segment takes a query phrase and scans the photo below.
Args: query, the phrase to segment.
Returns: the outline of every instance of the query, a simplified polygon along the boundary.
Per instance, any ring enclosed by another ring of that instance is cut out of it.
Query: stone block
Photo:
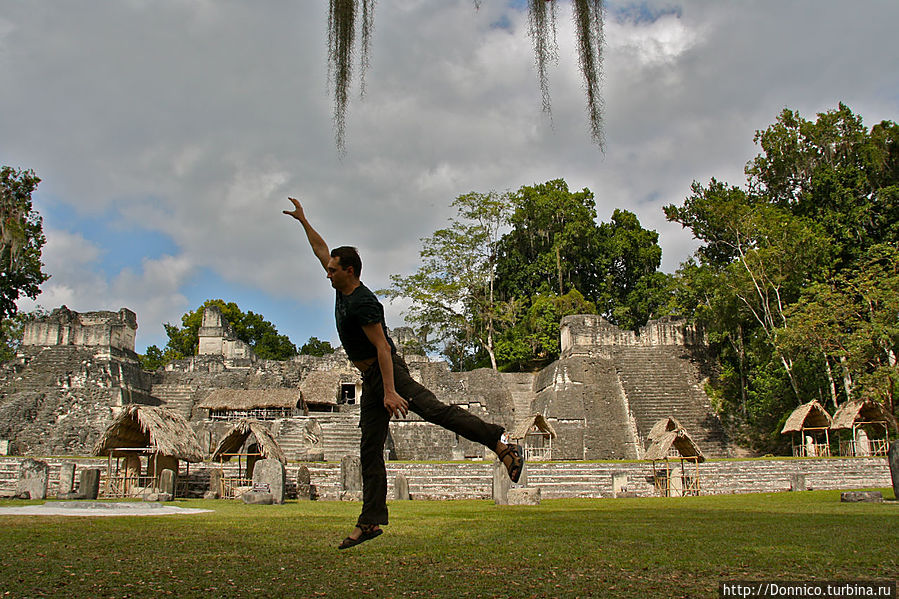
[[[841,493],[841,502],[868,502],[881,503],[883,499],[881,491],[851,491]]]
[[[74,477],[76,464],[72,462],[63,462],[60,469],[59,482],[57,490],[57,496],[67,495],[73,492],[75,481]]]
[[[174,498],[175,490],[175,482],[176,476],[175,472],[169,469],[164,469],[159,476],[159,493],[168,495]]]
[[[324,450],[314,449],[316,450],[307,450],[299,457],[300,461],[311,462],[321,462],[325,461]]]
[[[100,468],[85,468],[80,471],[79,478],[78,494],[80,499],[96,500],[99,494],[100,472]]]
[[[508,493],[508,505],[539,505],[541,496],[540,487],[512,487]]]
[[[508,495],[512,485],[511,480],[509,479],[507,470],[503,463],[498,460],[494,460],[492,470],[493,474],[492,495],[496,505],[507,505],[509,501]]]
[[[626,473],[612,473],[612,483],[613,497],[621,497],[622,493],[626,493],[628,489],[627,490],[628,477]]]
[[[27,499],[36,499],[41,500],[46,499],[49,476],[49,467],[47,463],[39,460],[35,460],[31,458],[27,458],[20,464],[20,470],[15,493],[16,497]]]
[[[308,467],[302,465],[298,468],[296,477],[297,489],[297,500],[309,500],[312,498],[311,475]]]
[[[216,491],[213,491],[209,490],[205,492],[204,491],[203,499],[219,499],[220,497],[220,493]]]
[[[397,474],[394,483],[394,498],[397,500],[407,500],[411,499],[408,482],[406,478],[403,474]]]
[[[148,502],[167,502],[173,500],[173,495],[169,493],[163,492],[152,492],[144,496],[144,500]]]
[[[354,502],[362,501],[362,490],[358,491],[341,491],[338,498],[342,501],[356,501]]]
[[[272,493],[262,492],[250,491],[241,495],[241,500],[246,504],[270,505],[274,503],[274,499]]]
[[[268,458],[268,459],[259,460],[254,466],[252,482],[255,488],[258,485],[267,485],[274,504],[283,504],[285,499],[286,475],[284,465],[277,459]]]
[[[899,501],[899,441],[893,441],[890,445],[888,453],[888,460],[894,497]]]
[[[213,493],[217,499],[221,496],[222,486],[223,470],[219,468],[214,468],[210,470],[209,481],[209,487],[207,493]]]
[[[806,482],[806,476],[802,474],[795,473],[790,475],[790,491],[804,491],[808,490]]]
[[[362,485],[361,464],[359,456],[353,456],[350,455],[342,457],[341,462],[340,473],[341,491],[358,492],[362,492]]]

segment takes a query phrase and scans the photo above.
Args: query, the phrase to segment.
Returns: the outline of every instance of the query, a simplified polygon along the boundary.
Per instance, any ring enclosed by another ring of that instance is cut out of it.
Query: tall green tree
[[[602,279],[596,265],[600,261],[601,235],[598,225],[593,192],[587,189],[572,193],[564,180],[558,179],[532,186],[523,186],[511,198],[514,208],[510,221],[512,230],[503,236],[498,245],[497,287],[503,299],[532,297],[540,293],[565,294],[575,288],[587,298],[598,298],[602,287]]]
[[[495,353],[496,328],[502,312],[495,290],[497,248],[501,231],[508,219],[509,194],[472,192],[458,197],[452,204],[457,210],[457,216],[451,220],[449,227],[436,231],[432,236],[422,239],[421,262],[416,272],[409,276],[391,275],[392,288],[379,291],[391,300],[406,298],[412,302],[405,315],[407,321],[431,335],[433,341],[440,344],[445,355],[456,365],[467,363],[470,356],[482,350],[489,356],[491,367],[498,368]]]
[[[316,337],[312,336],[308,340],[301,348],[299,352],[300,355],[308,355],[320,357],[334,353],[334,349],[329,342],[320,340]]]
[[[623,328],[636,329],[645,324],[648,319],[669,314],[672,291],[671,277],[658,271],[662,256],[662,250],[658,243],[658,233],[642,227],[636,215],[626,210],[615,209],[610,222],[599,224],[600,249],[597,267],[603,280],[600,292],[596,298],[599,310],[609,321]]]
[[[861,258],[869,247],[882,243],[896,243],[899,239],[899,125],[885,120],[868,131],[861,118],[842,103],[837,109],[818,114],[815,121],[804,119],[795,111],[784,109],[773,125],[755,135],[755,141],[763,150],[746,168],[751,194],[764,198],[768,202],[819,223],[833,240],[842,267]]]
[[[33,209],[31,196],[41,180],[30,170],[18,170],[5,165],[0,170],[0,320],[14,316],[17,311],[16,301],[23,295],[34,300],[40,292],[40,285],[50,277],[42,271],[41,252],[46,241],[42,228],[42,217]]]
[[[159,362],[183,358],[197,354],[199,346],[199,332],[205,309],[214,305],[220,309],[224,318],[231,326],[237,338],[249,344],[257,356],[262,359],[285,360],[297,355],[297,349],[287,336],[279,334],[275,326],[261,315],[250,311],[244,312],[233,302],[226,302],[220,299],[211,299],[205,301],[200,307],[183,315],[181,321],[181,327],[165,322],[164,327],[169,338],[164,350],[152,345],[148,348],[144,361],[145,366],[151,366]]]
[[[708,189],[694,183],[694,194],[681,206],[665,206],[667,217],[693,229],[694,235],[709,244],[700,253],[706,264],[717,270],[719,285],[731,293],[739,309],[759,328],[771,347],[776,348],[775,338],[787,325],[785,310],[789,304],[797,300],[803,287],[824,277],[831,257],[831,241],[816,223],[770,204],[754,200],[737,188],[729,188],[713,180]],[[778,356],[798,399],[800,393],[790,356],[778,350]]]
[[[681,205],[665,207],[666,217],[690,229],[701,244],[693,259],[683,264],[676,274],[676,310],[702,324],[708,332],[719,370],[711,389],[723,413],[746,427],[741,430],[763,451],[772,451],[781,441],[776,431],[795,404],[815,398],[834,405],[862,393],[882,398],[890,406],[895,392],[895,350],[890,323],[892,305],[899,291],[888,267],[898,241],[899,128],[887,120],[869,129],[843,104],[837,109],[818,114],[814,122],[791,110],[784,110],[772,126],[755,134],[761,153],[746,166],[747,184],[745,189],[712,180],[706,187],[694,182],[692,195]]]
[[[515,324],[507,329],[497,344],[497,356],[506,369],[519,371],[536,369],[547,365],[559,357],[561,349],[560,344],[560,322],[563,317],[575,314],[593,314],[597,312],[595,304],[585,299],[579,291],[573,289],[564,295],[559,295],[552,293],[542,293],[532,298],[523,317],[515,320]]]
[[[899,247],[888,245],[872,246],[858,269],[845,270],[826,282],[808,287],[800,299],[789,308],[790,327],[777,340],[786,352],[819,352],[830,381],[830,396],[836,408],[843,401],[875,396],[894,410],[898,382],[897,359],[899,352]]]

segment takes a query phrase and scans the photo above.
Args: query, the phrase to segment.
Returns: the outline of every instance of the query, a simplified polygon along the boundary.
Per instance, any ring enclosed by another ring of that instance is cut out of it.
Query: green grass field
[[[674,498],[545,500],[537,507],[494,506],[491,501],[391,502],[391,523],[382,537],[343,552],[335,546],[350,530],[360,507],[358,503],[292,501],[280,506],[248,506],[236,501],[176,501],[175,506],[213,509],[215,513],[145,517],[86,518],[42,516],[0,516],[0,597],[354,597],[717,597],[719,580],[895,580],[899,574],[899,501],[876,504],[840,504],[838,492],[814,492]],[[0,501],[0,506],[24,505],[19,501]],[[893,499],[892,490],[882,489],[885,498]]]

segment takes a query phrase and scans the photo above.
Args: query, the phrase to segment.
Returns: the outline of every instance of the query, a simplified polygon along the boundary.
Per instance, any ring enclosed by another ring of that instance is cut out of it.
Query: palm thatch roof
[[[539,430],[549,434],[550,438],[555,438],[556,434],[553,428],[545,419],[542,414],[533,414],[515,426],[510,435],[510,439],[524,439],[528,433],[530,433],[535,426]]]
[[[238,421],[219,443],[212,455],[212,461],[229,461],[232,454],[238,453],[250,435],[255,436],[256,441],[263,458],[272,458],[286,464],[286,457],[268,428],[259,421],[251,419],[243,419]]]
[[[308,404],[313,404],[336,405],[339,394],[341,382],[341,377],[338,372],[330,371],[312,371],[303,380],[301,384],[302,393],[304,401]]]
[[[196,435],[184,417],[163,407],[132,404],[125,407],[109,426],[95,445],[93,451],[94,455],[116,455],[116,450],[122,448],[150,448],[162,455],[170,456],[190,462],[203,462],[203,453]]]
[[[667,417],[656,422],[653,426],[648,435],[648,439],[651,441],[655,440],[665,433],[672,431],[685,429],[675,417]]]
[[[256,389],[252,390],[234,389],[215,389],[207,397],[197,404],[197,408],[212,410],[246,410],[258,408],[296,408],[301,398],[300,391],[295,388],[275,388],[273,389]]]
[[[870,399],[865,399],[848,402],[839,408],[833,417],[831,429],[851,429],[856,422],[882,422],[887,423],[895,429],[897,425],[895,418],[889,412],[881,403]]]
[[[817,401],[813,400],[796,408],[788,418],[782,431],[783,434],[802,431],[803,429],[816,428],[830,428],[832,421],[831,417],[827,412]]]
[[[645,460],[663,460],[669,458],[669,452],[672,446],[676,449],[680,456],[686,458],[696,458],[697,462],[702,462],[706,459],[699,448],[686,431],[682,429],[663,432],[658,438],[654,440],[644,456]]]

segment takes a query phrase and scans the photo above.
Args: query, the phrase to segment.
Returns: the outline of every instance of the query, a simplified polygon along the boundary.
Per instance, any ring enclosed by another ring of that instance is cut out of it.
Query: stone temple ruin
[[[288,460],[338,459],[358,452],[358,420],[361,377],[341,349],[326,357],[298,356],[285,362],[258,359],[248,345],[237,339],[217,308],[207,308],[200,330],[199,355],[170,363],[156,372],[143,371],[134,348],[137,319],[132,311],[77,313],[62,306],[45,318],[28,323],[18,358],[0,369],[0,436],[10,453],[34,455],[88,455],[110,421],[129,404],[163,406],[184,416],[197,433],[203,450],[209,455],[238,420],[249,417],[266,423]],[[561,358],[537,373],[500,373],[487,368],[461,373],[415,352],[411,329],[397,329],[392,333],[413,374],[444,402],[457,404],[511,431],[537,414],[554,434],[551,447],[534,447],[535,453],[553,460],[642,459],[649,445],[649,431],[661,418],[676,417],[707,457],[726,457],[732,450],[702,388],[703,336],[684,322],[672,320],[651,321],[637,333],[621,330],[594,314],[565,317],[561,323]],[[410,415],[391,422],[386,450],[391,460],[450,460],[484,458],[484,448]]]

